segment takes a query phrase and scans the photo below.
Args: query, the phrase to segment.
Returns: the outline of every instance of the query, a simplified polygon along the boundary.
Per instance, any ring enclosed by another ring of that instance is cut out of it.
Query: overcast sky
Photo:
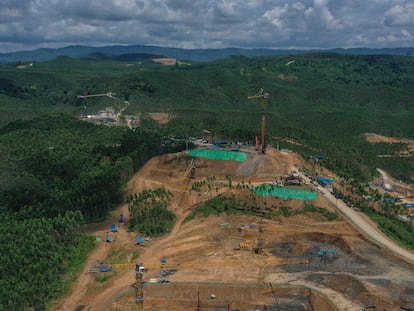
[[[297,1],[265,0],[0,0],[0,52],[34,49],[40,47],[60,47],[75,44],[99,46],[113,44],[128,44],[151,45],[186,48],[213,48],[234,47],[253,48],[260,47],[285,49],[290,48],[330,48],[369,47],[373,48],[414,46],[414,0],[301,0]]]

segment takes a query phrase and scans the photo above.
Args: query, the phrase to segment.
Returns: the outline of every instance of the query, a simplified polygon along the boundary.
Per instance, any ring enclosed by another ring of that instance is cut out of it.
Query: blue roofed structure
[[[319,183],[326,185],[332,185],[334,183],[334,179],[326,177],[321,177],[318,179]]]
[[[213,144],[216,146],[222,146],[227,145],[227,141],[223,140],[216,140],[218,141],[214,141]]]
[[[112,271],[112,267],[110,267],[105,264],[100,264],[99,269],[98,267],[99,272],[110,272]]]
[[[137,236],[136,239],[136,240],[138,244],[142,244],[146,242],[145,241],[141,236]]]

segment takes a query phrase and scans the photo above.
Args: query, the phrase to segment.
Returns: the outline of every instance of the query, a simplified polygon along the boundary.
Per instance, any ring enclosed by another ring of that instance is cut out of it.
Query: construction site
[[[237,152],[218,150],[185,152],[152,158],[128,183],[129,193],[138,193],[146,189],[165,188],[172,193],[172,202],[169,208],[176,216],[175,226],[168,234],[160,237],[147,237],[128,230],[129,209],[127,205],[120,206],[106,222],[85,227],[85,233],[97,236],[97,245],[79,278],[66,298],[59,303],[55,310],[295,310],[299,311],[394,310],[414,310],[414,282],[413,261],[381,245],[386,237],[375,228],[377,236],[368,236],[338,210],[339,202],[333,203],[297,172],[313,168],[297,154],[284,152],[268,147],[265,154],[250,146]],[[249,198],[255,202],[254,210],[228,214],[224,212],[207,216],[188,217],[204,203],[219,195]],[[288,197],[270,192],[277,188],[290,188]],[[367,226],[376,227],[364,214],[357,213]],[[118,228],[111,230],[112,241],[106,242],[106,235],[114,222]],[[281,187],[281,182],[285,183],[296,178],[299,182]],[[96,262],[104,263],[107,271],[101,272]],[[320,211],[327,211],[336,217],[330,218]],[[317,209],[305,210],[310,204]],[[273,211],[281,211],[276,217]],[[137,243],[138,234],[142,243]]]

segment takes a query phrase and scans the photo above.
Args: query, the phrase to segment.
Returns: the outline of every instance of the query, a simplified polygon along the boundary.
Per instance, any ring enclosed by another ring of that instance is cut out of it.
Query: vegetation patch
[[[6,255],[0,257],[0,304],[0,310],[24,310],[30,308],[37,310],[44,310],[47,303],[62,295],[74,278],[91,247],[91,238],[79,239],[77,228],[82,219],[80,212],[68,212],[64,215],[51,218],[16,219],[13,215],[0,214],[0,252]],[[25,293],[25,299],[21,299],[21,293]],[[74,257],[70,258],[73,252]]]
[[[129,258],[130,252],[125,250],[122,250],[111,248],[106,259],[106,262],[109,264],[118,264],[127,263]]]
[[[90,253],[96,245],[96,236],[79,236],[77,244],[73,248],[73,250],[67,252],[70,254],[65,262],[65,266],[67,267],[65,275],[62,279],[63,279],[62,288],[62,293],[66,292],[70,287],[76,279],[79,273],[82,269]],[[52,300],[47,302],[47,309],[53,309],[52,307],[58,301]]]
[[[96,236],[80,236],[77,243],[67,260],[66,265],[68,269],[66,274],[74,276],[71,281],[75,281],[75,275],[81,271],[86,260],[89,254],[93,249],[96,245]]]
[[[395,240],[403,246],[410,249],[414,250],[414,227],[410,223],[404,222],[400,220],[394,216],[390,215],[385,215],[378,213],[373,212],[369,212],[368,215],[371,218],[378,224],[382,231]]]
[[[130,226],[130,230],[139,232],[142,234],[150,236],[157,236],[165,234],[171,230],[175,222],[175,217],[174,213],[167,209],[171,201],[171,193],[164,188],[159,188],[154,190],[145,190],[138,194],[133,195],[128,198],[129,206],[129,210],[131,215]]]
[[[219,195],[196,207],[192,212],[185,220],[185,223],[197,217],[203,217],[205,218],[211,215],[219,215],[223,213],[228,215],[233,214],[240,213],[241,209],[240,202],[233,197],[228,197],[221,195]]]
[[[111,279],[114,274],[115,273],[109,272],[105,272],[107,273],[99,273],[95,276],[95,280],[100,283],[104,283]]]
[[[264,210],[259,207],[262,204],[253,196],[237,196],[233,194],[231,195],[219,195],[196,207],[189,216],[185,219],[185,222],[191,221],[197,217],[201,217],[205,218],[211,215],[219,215],[224,214],[228,215],[241,213],[254,215],[264,217],[282,216],[287,217],[300,214],[313,213],[318,213],[328,220],[334,220],[338,219],[338,215],[335,213],[321,207],[317,207],[311,204],[306,204],[302,210],[293,211],[291,207],[284,205],[271,209]]]
[[[311,204],[306,204],[303,209],[302,211],[298,211],[297,214],[316,213],[318,213],[325,217],[328,221],[340,219],[337,213],[328,210],[328,209],[320,207],[315,206]]]

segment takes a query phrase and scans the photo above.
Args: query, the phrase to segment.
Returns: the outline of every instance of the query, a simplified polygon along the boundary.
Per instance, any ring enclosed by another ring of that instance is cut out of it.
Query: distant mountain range
[[[251,49],[235,48],[213,49],[187,49],[137,45],[118,45],[97,47],[73,45],[61,48],[42,48],[30,51],[21,51],[5,53],[0,53],[0,63],[10,62],[45,61],[61,56],[66,56],[76,58],[95,56],[100,55],[110,59],[127,60],[131,61],[133,57],[119,57],[125,55],[141,54],[154,55],[192,61],[208,61],[227,58],[234,55],[253,57],[261,56],[284,55],[295,55],[309,53],[331,53],[348,54],[371,55],[395,55],[414,56],[414,47],[373,49],[367,48],[356,48],[344,49],[340,48],[324,50],[300,50],[294,49],[290,50],[268,49]]]

